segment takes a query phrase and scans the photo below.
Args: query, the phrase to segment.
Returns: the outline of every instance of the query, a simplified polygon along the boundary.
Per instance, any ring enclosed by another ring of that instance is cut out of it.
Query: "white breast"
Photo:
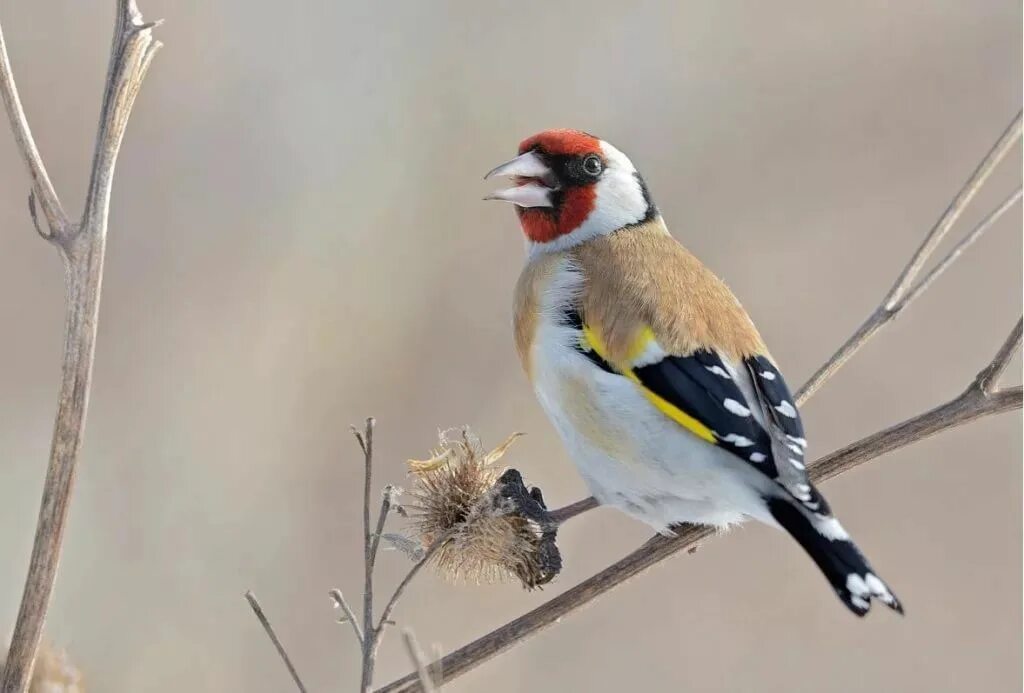
[[[603,504],[616,506],[661,531],[684,521],[727,526],[749,516],[765,519],[759,491],[768,479],[726,451],[697,438],[658,411],[630,379],[603,371],[577,349],[579,331],[563,323],[565,311],[577,297],[583,278],[569,260],[563,260],[539,298],[540,316],[530,353],[534,388],[539,401],[555,426],[575,464],[597,499]]]

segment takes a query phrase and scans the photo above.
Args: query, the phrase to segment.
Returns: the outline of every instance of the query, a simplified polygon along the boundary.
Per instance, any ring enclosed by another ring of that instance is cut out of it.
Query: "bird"
[[[516,350],[537,398],[595,499],[643,522],[666,536],[684,522],[726,528],[750,519],[784,530],[808,553],[840,599],[856,616],[866,615],[875,599],[902,615],[903,605],[862,554],[806,474],[806,436],[794,397],[751,318],[725,283],[671,235],[643,179],[627,156],[608,142],[579,130],[552,129],[522,140],[515,158],[491,170],[484,178],[512,178],[512,186],[492,192],[485,198],[513,203],[526,241],[526,261],[515,287],[513,330]]]

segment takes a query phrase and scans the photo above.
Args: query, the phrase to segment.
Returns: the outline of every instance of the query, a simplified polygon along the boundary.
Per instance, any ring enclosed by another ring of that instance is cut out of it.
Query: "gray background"
[[[348,630],[333,624],[326,590],[336,585],[357,596],[360,582],[359,460],[346,426],[371,413],[379,418],[379,480],[403,482],[403,460],[424,455],[439,428],[470,422],[491,445],[515,430],[528,432],[508,458],[557,505],[585,492],[516,365],[509,328],[511,293],[523,246],[512,209],[479,200],[490,188],[479,176],[514,153],[518,140],[544,128],[570,126],[598,133],[628,153],[643,172],[674,233],[730,283],[754,317],[792,382],[801,383],[868,314],[947,202],[1020,106],[1020,3],[1016,2],[428,2],[188,3],[148,0],[141,7],[165,42],[140,96],[118,170],[90,421],[48,633],[68,649],[95,691],[283,691],[291,685],[240,594],[256,590],[313,690],[350,690],[358,660]],[[451,686],[451,690],[948,691],[1021,689],[1021,426],[1016,412],[918,444],[828,484],[826,491],[845,523],[908,606],[905,620],[880,612],[860,623],[843,609],[804,554],[782,534],[753,525],[668,562]],[[903,318],[868,346],[804,411],[816,455],[954,396],[993,353],[1020,313],[1020,210],[1016,208]],[[62,330],[60,267],[54,251],[34,236],[26,211],[27,178],[5,124],[0,133],[0,484],[0,634],[10,629],[24,578],[52,424]],[[27,111],[58,189],[70,210],[80,209],[112,23],[110,2],[3,2],[2,19]],[[612,511],[598,511],[565,527],[560,540],[568,567],[555,585],[532,595],[513,585],[451,587],[430,575],[418,581],[396,615],[424,641],[452,649],[548,598],[624,554],[649,535],[645,528]],[[1020,182],[1017,148],[965,218],[965,229]],[[391,637],[382,650],[381,683],[408,670],[399,639]],[[399,555],[383,556],[380,579],[390,585],[407,567]]]

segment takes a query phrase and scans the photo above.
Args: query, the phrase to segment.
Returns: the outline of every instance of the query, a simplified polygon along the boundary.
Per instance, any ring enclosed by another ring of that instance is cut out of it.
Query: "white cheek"
[[[647,214],[647,203],[639,179],[631,170],[624,170],[618,167],[608,171],[607,175],[598,182],[594,210],[579,229],[591,227],[591,234],[608,233],[624,226],[642,221]]]
[[[546,243],[530,244],[530,255],[545,252],[559,251],[575,246],[592,238],[608,234],[626,226],[643,221],[649,215],[649,205],[639,178],[633,165],[625,155],[608,143],[602,144],[607,164],[606,171],[596,185],[594,209],[580,226],[570,233]]]

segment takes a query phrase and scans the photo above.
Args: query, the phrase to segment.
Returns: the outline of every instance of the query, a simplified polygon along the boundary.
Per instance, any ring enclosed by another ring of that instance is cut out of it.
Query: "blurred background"
[[[933,222],[1021,105],[1021,6],[1017,1],[945,2],[432,2],[188,3],[142,0],[146,19],[166,18],[157,35],[164,43],[138,100],[117,171],[93,393],[84,453],[47,634],[75,660],[93,691],[283,691],[292,684],[241,595],[253,588],[313,691],[354,690],[359,660],[348,627],[336,625],[326,591],[338,586],[358,600],[361,582],[361,462],[347,426],[372,414],[378,418],[378,482],[404,482],[404,459],[425,456],[440,428],[471,423],[488,445],[525,430],[507,459],[559,506],[586,493],[518,368],[510,333],[510,298],[524,246],[512,208],[483,201],[482,173],[513,155],[519,139],[549,127],[580,127],[614,142],[640,167],[674,234],[730,283],[752,314],[794,385],[803,381],[873,309]],[[780,533],[752,525],[667,562],[449,686],[452,691],[622,690],[765,691],[1016,691],[1021,689],[1021,423],[1017,412],[985,420],[887,456],[826,485],[837,512],[908,606],[906,619],[879,611],[863,622],[852,619],[799,548]],[[804,408],[814,457],[951,398],[985,365],[1021,313],[1021,214],[1018,206],[897,322],[868,346]],[[0,141],[0,633],[10,633],[26,570],[54,416],[63,320],[61,268],[55,251],[36,237],[26,212],[28,180],[4,120]],[[77,215],[85,186],[112,26],[112,1],[4,2],[0,17],[32,128],[66,207]],[[395,613],[425,644],[449,651],[542,602],[635,548],[650,532],[615,511],[599,510],[568,524],[559,535],[566,571],[543,592],[525,593],[517,585],[453,586],[423,575]],[[1017,147],[957,227],[964,232],[1021,182]],[[395,633],[383,645],[377,680],[383,684],[410,668]],[[379,562],[380,585],[392,585],[409,565],[389,552]]]

